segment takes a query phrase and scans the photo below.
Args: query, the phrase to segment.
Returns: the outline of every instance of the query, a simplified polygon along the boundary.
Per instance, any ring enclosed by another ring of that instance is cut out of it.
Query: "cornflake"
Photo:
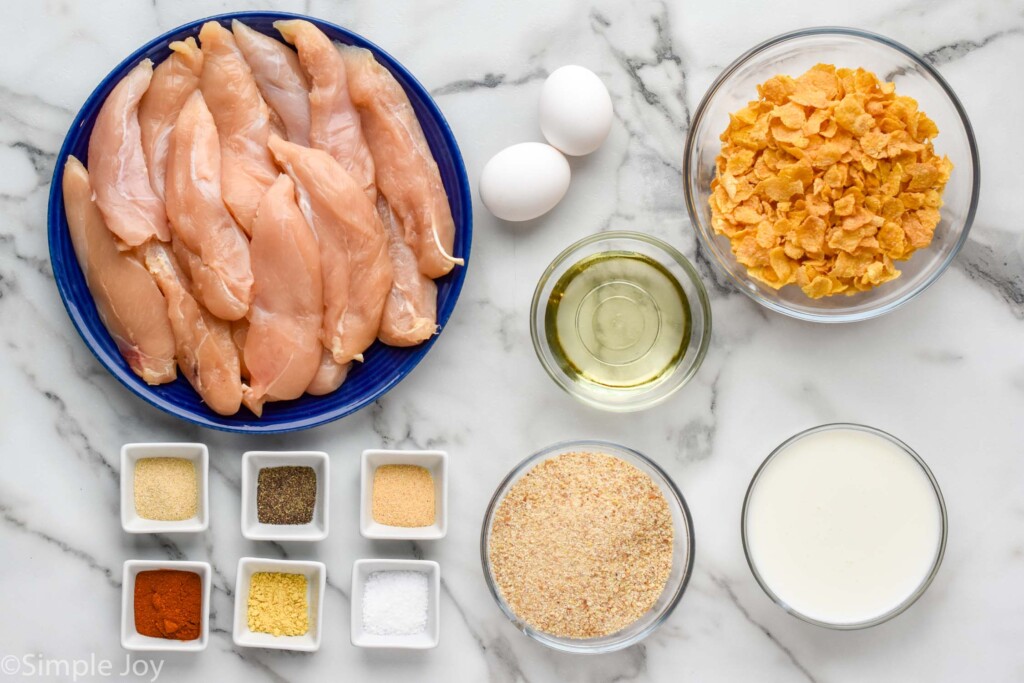
[[[730,115],[730,123],[720,137],[723,143],[709,197],[714,231],[729,238],[733,253],[750,275],[776,289],[795,283],[811,298],[863,292],[900,276],[893,261],[908,259],[914,251],[929,245],[940,218],[941,196],[953,166],[947,157],[936,155],[931,141],[939,132],[935,123],[919,110],[916,100],[896,94],[894,82],[881,82],[873,72],[818,64],[796,79],[780,74],[758,86],[759,99]]]

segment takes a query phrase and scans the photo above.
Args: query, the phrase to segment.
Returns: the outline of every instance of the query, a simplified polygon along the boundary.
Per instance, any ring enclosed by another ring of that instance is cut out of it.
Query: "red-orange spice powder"
[[[194,640],[200,636],[202,599],[201,592],[201,577],[193,571],[169,570],[153,570],[138,573],[135,580],[134,611],[136,630],[142,635],[159,638],[181,640]]]

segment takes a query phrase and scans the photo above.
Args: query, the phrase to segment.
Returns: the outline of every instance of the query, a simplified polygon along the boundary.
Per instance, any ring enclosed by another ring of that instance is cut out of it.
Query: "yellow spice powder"
[[[276,636],[300,636],[308,633],[309,625],[306,576],[301,574],[274,572],[259,572],[252,574],[248,599],[247,620],[249,629],[254,632],[267,633]]]
[[[424,527],[435,523],[435,491],[433,478],[429,470],[420,466],[408,465],[384,465],[377,468],[374,474],[372,494],[372,514],[374,521],[380,524],[399,527]]]

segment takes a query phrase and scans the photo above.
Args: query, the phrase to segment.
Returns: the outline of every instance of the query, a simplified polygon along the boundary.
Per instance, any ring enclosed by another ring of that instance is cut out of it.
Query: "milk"
[[[923,466],[903,449],[880,435],[845,427],[812,433],[791,443],[767,464],[751,490],[744,521],[749,557],[761,579],[782,603],[810,619],[837,625],[852,625],[873,620],[895,609],[912,596],[930,574],[938,558],[943,532],[942,512],[939,498]]]

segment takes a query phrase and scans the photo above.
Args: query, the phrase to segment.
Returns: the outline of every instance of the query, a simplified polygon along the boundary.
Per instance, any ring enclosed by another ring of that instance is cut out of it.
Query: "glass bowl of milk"
[[[789,613],[812,624],[835,629],[861,629],[882,623],[905,611],[924,593],[939,569],[946,545],[947,515],[940,488],[928,466],[909,446],[883,431],[857,424],[826,424],[799,433],[778,446],[756,471],[743,502],[742,539],[746,559],[756,580],[770,598]]]

